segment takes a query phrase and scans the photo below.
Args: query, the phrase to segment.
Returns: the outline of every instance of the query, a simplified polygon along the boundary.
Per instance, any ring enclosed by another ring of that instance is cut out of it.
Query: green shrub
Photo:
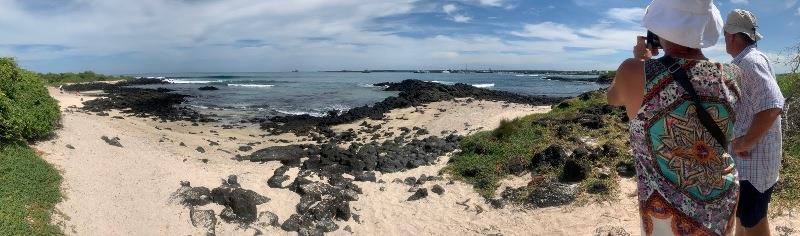
[[[52,132],[59,117],[59,108],[56,100],[49,96],[48,92],[39,78],[34,73],[19,69],[13,59],[7,58],[0,58],[0,141],[25,141],[44,137]]]
[[[103,81],[126,80],[131,79],[131,77],[123,76],[117,76],[98,74],[92,71],[86,71],[78,73],[56,73],[36,74],[49,85],[60,85],[68,83],[81,83],[99,81]]]
[[[620,150],[628,150],[628,139],[627,124],[622,122],[619,118],[623,111],[617,111],[602,116],[604,127],[597,129],[590,129],[573,122],[583,114],[582,109],[597,108],[606,104],[605,93],[601,91],[596,91],[563,102],[564,106],[557,106],[547,114],[534,114],[512,120],[504,120],[496,130],[481,132],[464,138],[460,145],[462,152],[453,158],[445,169],[457,179],[473,185],[481,195],[488,198],[493,197],[500,181],[512,174],[507,167],[511,164],[518,164],[530,168],[531,161],[535,154],[554,144],[566,147],[570,150],[575,146],[575,138],[584,137],[591,137],[596,138],[598,144],[612,146]],[[594,160],[591,166],[613,166],[620,160],[632,159],[626,151],[613,156],[604,156]],[[535,170],[538,176],[558,178],[561,167],[542,167]],[[609,189],[617,188],[615,181],[609,181]]]
[[[61,177],[54,168],[39,157],[29,148],[21,143],[0,144],[0,235],[61,235],[59,228],[51,224],[51,215],[55,204],[61,201],[60,186]]]

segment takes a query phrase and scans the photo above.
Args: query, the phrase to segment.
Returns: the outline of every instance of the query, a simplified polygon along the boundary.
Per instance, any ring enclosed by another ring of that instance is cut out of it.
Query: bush
[[[49,96],[48,92],[39,78],[34,73],[19,69],[13,59],[7,58],[0,58],[0,142],[5,141],[25,141],[44,137],[52,132],[59,117],[59,108],[56,100]]]
[[[59,85],[69,83],[79,83],[99,81],[129,80],[132,77],[120,76],[115,76],[99,74],[91,71],[85,71],[78,73],[57,73],[37,74],[46,84],[51,85]]]

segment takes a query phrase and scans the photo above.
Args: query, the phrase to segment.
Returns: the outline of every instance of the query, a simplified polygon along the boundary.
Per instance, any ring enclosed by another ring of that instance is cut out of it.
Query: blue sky
[[[366,69],[412,69],[469,68],[515,69],[612,70],[629,55],[637,34],[644,34],[639,21],[649,1],[621,0],[470,0],[448,1],[418,0],[147,0],[0,0],[0,56],[14,56],[23,67],[38,71],[55,72],[93,70],[105,73],[138,73],[236,71],[264,71]],[[800,3],[796,0],[715,0],[723,15],[735,8],[749,9],[758,16],[761,32],[766,36],[759,46],[773,58],[780,58],[782,49],[800,41]],[[707,56],[722,61],[730,60],[721,42],[707,51]],[[785,66],[775,65],[779,72],[786,71]]]

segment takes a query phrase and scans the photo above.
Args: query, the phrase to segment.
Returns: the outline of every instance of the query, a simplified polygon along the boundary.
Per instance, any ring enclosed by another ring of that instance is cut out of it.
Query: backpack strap
[[[669,56],[664,56],[658,60],[667,67],[673,78],[688,94],[695,109],[700,122],[706,129],[726,151],[728,148],[728,140],[722,130],[707,111],[701,104],[702,102],[689,79],[687,71],[673,58]]]

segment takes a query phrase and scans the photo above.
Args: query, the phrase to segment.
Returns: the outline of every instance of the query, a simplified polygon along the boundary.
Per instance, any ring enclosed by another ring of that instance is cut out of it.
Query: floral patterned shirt
[[[674,81],[667,65],[663,65],[660,60],[647,60],[645,64],[646,79],[643,104],[636,117],[631,120],[629,129],[637,173],[637,184],[643,235],[723,235],[731,229],[738,196],[738,186],[737,174],[732,156],[719,144],[700,122],[691,100],[680,85]],[[732,137],[735,118],[734,105],[740,96],[736,81],[742,74],[737,66],[701,60],[678,59],[677,63],[688,73],[691,82],[702,102],[701,106],[709,113],[728,138]]]

